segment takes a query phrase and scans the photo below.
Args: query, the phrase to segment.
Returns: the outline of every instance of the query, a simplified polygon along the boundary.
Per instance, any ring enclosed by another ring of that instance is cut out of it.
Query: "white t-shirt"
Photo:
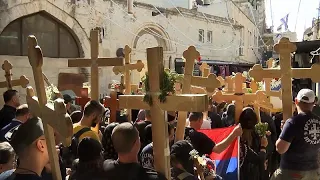
[[[202,124],[201,129],[211,129],[211,122],[208,120],[204,119]],[[189,119],[187,119],[186,122],[186,126],[189,126],[190,124]]]

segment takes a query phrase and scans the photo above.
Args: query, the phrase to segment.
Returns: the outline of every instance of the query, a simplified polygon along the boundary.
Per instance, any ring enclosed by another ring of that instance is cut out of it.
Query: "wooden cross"
[[[292,93],[292,78],[310,78],[314,82],[320,82],[320,78],[319,74],[320,70],[320,64],[315,64],[310,68],[291,68],[291,52],[296,51],[296,45],[290,42],[288,38],[282,38],[278,44],[274,48],[276,52],[280,54],[280,69],[263,69],[262,66],[257,64],[253,66],[253,68],[249,71],[249,75],[257,81],[262,81],[263,78],[281,78],[282,101],[283,113],[283,119],[286,120],[290,118],[293,114],[292,105],[293,100]]]
[[[144,67],[144,63],[140,60],[139,60],[134,64],[132,64],[130,63],[131,59],[131,49],[127,44],[124,49],[125,59],[125,65],[121,66],[117,66],[113,67],[113,72],[117,75],[120,73],[124,75],[125,84],[124,82],[125,87],[125,94],[127,95],[131,94],[131,72],[132,70],[136,70],[139,72],[141,72]]]
[[[203,87],[205,87],[207,92],[214,92],[216,88],[220,87],[220,82],[217,78],[215,74],[211,74],[207,77],[206,78],[202,77],[193,76],[194,62],[200,55],[200,54],[196,49],[194,46],[190,46],[185,52],[184,50],[183,56],[185,59],[185,65],[183,83],[182,90],[182,94],[187,94],[191,93],[191,85]],[[184,138],[187,115],[187,112],[179,112],[178,117],[177,129],[176,132],[175,141],[183,140]],[[208,105],[205,110],[203,112],[208,110]]]
[[[20,76],[20,78],[15,80],[12,80],[12,72],[11,74],[12,64],[7,60],[6,59],[2,65],[2,69],[5,71],[5,75],[6,81],[2,82],[0,82],[0,88],[4,88],[7,87],[7,89],[12,89],[13,86],[20,86],[24,88],[26,88],[27,87],[29,83],[29,79],[24,76]]]
[[[224,89],[225,92],[228,93],[233,93],[234,91],[234,82],[232,78],[232,76],[227,76],[224,81],[225,81],[226,87]]]
[[[225,86],[225,80],[222,76],[218,76],[217,79],[219,80],[221,88],[223,86]]]
[[[120,73],[124,75],[124,79],[125,83],[124,82],[125,90],[124,94],[126,95],[130,95],[132,91],[131,86],[131,72],[132,70],[136,70],[139,72],[141,72],[144,67],[144,63],[140,60],[138,60],[135,64],[131,64],[131,52],[132,50],[127,44],[124,49],[125,61],[125,65],[121,66],[117,66],[113,67],[113,72],[117,75]],[[131,111],[132,110],[128,109],[127,114],[128,115],[128,119],[131,120]]]
[[[271,90],[271,83],[273,79],[274,78],[265,78],[263,79],[265,83],[265,91],[267,95],[281,98],[282,97],[281,95],[281,91],[275,91]],[[267,68],[270,69],[272,68],[274,60],[271,57],[267,62]]]
[[[239,120],[239,118],[244,106],[243,105],[243,95],[244,95],[242,87],[243,82],[245,82],[245,79],[241,73],[237,73],[233,79],[234,85],[231,85],[235,87],[240,86],[240,88],[235,88],[235,89],[234,93],[226,93],[228,92],[217,91],[212,97],[212,99],[218,103],[222,103],[224,101],[235,101],[235,119],[237,123]],[[228,87],[230,87],[229,84]],[[229,88],[228,89],[229,91]]]
[[[202,78],[203,76],[205,78],[209,76],[210,72],[210,66],[206,63],[202,63],[200,67],[200,69],[202,73]],[[191,89],[191,93],[196,94],[207,94],[207,92],[204,88],[196,86],[192,86]],[[221,81],[217,78],[219,81],[221,85]]]
[[[99,31],[95,30],[91,30],[90,34],[91,52],[91,58],[89,59],[69,59],[68,62],[68,67],[91,67],[91,90],[90,94],[92,100],[95,100],[99,102],[99,68],[97,67],[104,66],[120,66],[124,64],[123,59],[124,58],[100,58],[99,55]],[[99,128],[99,123],[94,130],[98,132]]]
[[[210,66],[206,63],[202,63],[200,67],[201,73],[202,73],[202,77],[208,77],[210,73]]]
[[[163,173],[170,180],[170,160],[169,156],[170,154],[169,149],[168,138],[166,114],[165,111],[188,111],[201,112],[205,111],[208,107],[208,99],[207,95],[192,95],[188,94],[167,96],[165,102],[161,103],[158,98],[160,90],[160,83],[162,79],[164,73],[163,58],[163,47],[157,47],[153,48],[147,48],[147,60],[150,90],[150,94],[152,98],[153,105],[151,106],[147,103],[143,101],[144,95],[125,95],[119,96],[119,108],[138,109],[145,109],[151,111],[152,127],[152,133],[154,149],[154,161],[155,169],[159,172]]]
[[[32,88],[28,86],[27,93],[27,102],[30,109],[33,114],[41,118],[43,122],[49,157],[52,171],[53,179],[56,180],[62,180],[61,175],[59,163],[58,155],[56,151],[56,147],[53,127],[58,134],[58,135],[64,137],[64,140],[72,136],[73,132],[72,121],[67,112],[63,99],[57,99],[54,104],[47,103],[47,98],[45,90],[43,75],[42,71],[43,59],[41,48],[39,47],[35,36],[28,36],[28,56],[30,64],[32,67],[36,89],[38,97],[36,97],[34,92]]]
[[[98,75],[99,70],[98,67],[103,66],[120,66],[124,64],[123,59],[124,58],[103,58],[99,57],[99,31],[93,30],[90,32],[91,52],[91,58],[89,59],[69,59],[68,62],[68,67],[91,67],[91,99],[99,101],[99,73]]]
[[[237,74],[233,77],[232,78],[233,83],[234,81],[233,85],[234,83],[234,89],[235,93],[243,93],[243,83],[247,82],[246,81],[246,78],[240,73],[235,73]]]
[[[258,122],[261,122],[260,111],[260,107],[262,107],[266,109],[273,109],[273,105],[270,102],[269,97],[270,96],[266,95],[265,91],[258,91],[258,86],[257,84],[253,79],[250,84],[250,86],[252,90],[252,94],[254,94],[250,96],[248,93],[248,97],[244,99],[244,103],[245,105],[252,104],[254,108],[254,110],[257,116]]]
[[[105,99],[104,103],[105,102],[104,106],[109,108],[110,112],[110,114],[109,123],[116,122],[116,113],[119,109],[120,111],[119,104],[119,100],[117,98],[117,92],[113,91],[111,91],[110,94],[110,96],[105,98]]]

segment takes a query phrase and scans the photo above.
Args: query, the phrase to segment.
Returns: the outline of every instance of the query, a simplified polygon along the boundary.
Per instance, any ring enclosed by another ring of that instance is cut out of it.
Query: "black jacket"
[[[15,117],[16,112],[16,108],[12,107],[13,106],[4,105],[2,109],[0,111],[0,129],[1,129],[10,123]]]

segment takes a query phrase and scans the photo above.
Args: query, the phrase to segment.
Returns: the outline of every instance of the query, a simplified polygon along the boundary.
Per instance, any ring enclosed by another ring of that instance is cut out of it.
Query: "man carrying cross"
[[[313,91],[309,89],[303,89],[299,91],[299,92],[295,100],[296,108],[297,106],[298,115],[287,120],[284,126],[279,138],[276,143],[276,149],[282,156],[279,169],[275,171],[273,175],[272,180],[288,180],[299,179],[318,180],[320,176],[318,172],[319,167],[317,162],[318,156],[318,150],[320,147],[320,118],[312,113],[312,111],[315,101],[315,95]]]

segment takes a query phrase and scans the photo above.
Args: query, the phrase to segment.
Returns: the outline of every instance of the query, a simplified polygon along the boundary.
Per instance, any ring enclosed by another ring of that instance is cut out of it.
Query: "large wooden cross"
[[[99,57],[99,31],[93,29],[90,33],[91,53],[91,58],[89,59],[69,59],[68,62],[68,67],[91,67],[91,90],[90,94],[92,100],[95,100],[99,102],[99,67],[102,66],[120,66],[124,64],[123,59],[124,58],[103,58]],[[99,123],[94,130],[98,132],[99,128]]]
[[[104,66],[120,66],[124,65],[123,58],[111,58],[99,57],[99,31],[93,30],[90,33],[91,53],[91,58],[89,59],[69,59],[68,62],[68,67],[91,67],[91,94],[91,99],[99,101],[99,68],[97,67]]]
[[[117,66],[113,67],[113,72],[117,75],[120,73],[124,75],[124,79],[125,83],[124,82],[125,88],[125,93],[126,95],[130,95],[131,93],[131,72],[132,70],[136,70],[139,72],[141,72],[144,67],[144,63],[140,60],[138,60],[135,64],[131,64],[131,49],[127,44],[124,49],[125,61],[125,65],[121,66]]]
[[[152,129],[152,133],[154,149],[154,163],[156,170],[164,174],[170,180],[170,165],[168,137],[166,115],[165,111],[188,111],[201,112],[205,111],[208,107],[208,99],[207,95],[193,95],[187,94],[172,96],[167,96],[165,102],[161,103],[158,98],[160,90],[160,83],[163,77],[164,72],[163,59],[163,47],[156,47],[154,48],[147,48],[147,60],[150,90],[150,94],[152,98],[153,105],[151,106],[147,103],[143,101],[144,95],[125,95],[119,96],[119,104],[120,108],[137,109],[145,109],[151,111]]]
[[[125,65],[121,66],[117,66],[113,67],[113,72],[117,75],[120,73],[124,75],[124,79],[125,83],[124,82],[125,90],[124,94],[129,96],[132,92],[131,87],[131,72],[132,70],[136,70],[139,72],[141,72],[144,67],[144,63],[140,60],[136,61],[138,62],[134,64],[131,64],[131,52],[132,50],[127,44],[124,49],[125,61]],[[128,118],[130,121],[131,119],[131,111],[129,108],[127,112]]]
[[[243,97],[244,93],[242,87],[243,82],[245,82],[245,79],[241,73],[238,73],[233,77],[234,87],[240,86],[242,88],[235,88],[235,90],[233,93],[229,93],[220,91],[217,91],[212,97],[212,99],[218,103],[220,103],[224,101],[235,101],[235,121],[238,122],[239,120],[239,118],[244,106],[243,105]],[[230,87],[229,85],[228,87]]]
[[[193,76],[194,63],[196,59],[200,56],[200,54],[196,49],[194,46],[190,46],[185,52],[184,50],[183,56],[185,59],[185,63],[184,76],[182,84],[183,84],[182,89],[182,94],[190,94],[191,92],[191,87],[192,85],[196,86],[205,87],[207,92],[214,92],[216,88],[220,87],[220,82],[217,78],[215,74],[211,74],[207,77],[201,77]],[[185,129],[187,116],[187,112],[179,112],[178,117],[177,129],[176,132],[175,141],[183,140],[184,138]],[[208,106],[204,111],[201,112],[203,112],[208,110]]]
[[[292,78],[310,78],[314,82],[320,82],[320,78],[319,74],[320,70],[320,64],[315,64],[310,68],[291,68],[291,53],[296,51],[296,45],[290,42],[288,38],[282,38],[279,43],[275,45],[274,49],[280,56],[280,69],[263,69],[262,66],[257,64],[253,66],[253,68],[249,71],[249,75],[257,81],[262,81],[263,78],[281,78],[282,101],[283,113],[283,119],[286,120],[291,117],[293,113],[292,104],[293,100],[292,93]]]
[[[72,121],[67,112],[63,99],[59,99],[54,102],[54,105],[47,102],[47,98],[45,90],[43,74],[42,72],[43,58],[42,52],[40,47],[39,47],[35,36],[28,36],[28,56],[30,64],[32,67],[36,89],[38,97],[36,97],[34,92],[32,88],[30,87],[27,88],[27,102],[30,109],[33,114],[41,118],[43,122],[49,157],[52,171],[53,179],[56,180],[62,180],[60,169],[58,155],[56,151],[56,147],[54,135],[54,129],[58,134],[59,136],[63,137],[63,141],[72,136],[73,132]],[[63,142],[66,144],[66,141]]]
[[[5,71],[5,75],[6,81],[2,82],[0,82],[0,88],[4,88],[6,87],[8,89],[12,89],[12,87],[16,86],[20,86],[24,88],[26,88],[27,87],[29,83],[29,79],[24,76],[20,76],[20,78],[15,80],[12,80],[12,74],[11,70],[12,68],[12,64],[7,60],[6,59],[2,65],[2,69]]]

